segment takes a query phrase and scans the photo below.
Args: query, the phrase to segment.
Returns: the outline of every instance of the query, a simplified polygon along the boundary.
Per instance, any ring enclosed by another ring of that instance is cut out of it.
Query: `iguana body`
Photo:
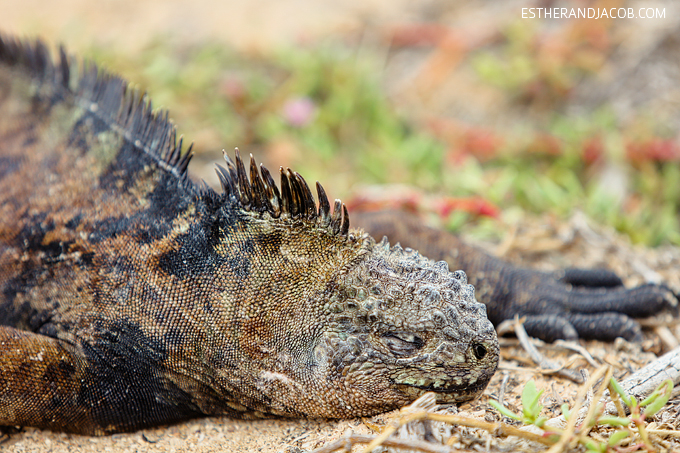
[[[383,241],[379,244],[360,230],[350,230],[346,209],[337,200],[332,213],[322,187],[318,186],[318,207],[302,176],[282,169],[279,189],[268,172],[251,161],[249,178],[239,157],[219,171],[224,191],[220,194],[190,182],[186,172],[191,152],[182,153],[172,125],[120,79],[89,68],[79,77],[63,53],[55,65],[41,43],[27,44],[0,37],[0,425],[27,425],[90,434],[131,430],[200,415],[350,417],[373,414],[406,404],[426,391],[435,391],[440,402],[465,402],[482,392],[498,363],[498,342],[483,305],[477,303],[464,274]],[[464,248],[473,272],[488,270],[481,281],[483,295],[495,322],[522,304],[500,297],[512,283],[526,294],[541,294],[542,285],[516,279],[489,257]],[[427,253],[457,261],[449,236],[412,225],[414,233],[404,239],[422,239]],[[671,293],[657,286],[655,298],[670,303]],[[380,219],[366,220],[366,226],[380,232]],[[539,310],[540,304],[523,304]]]
[[[119,79],[89,67],[81,78],[72,74],[73,66],[64,55],[54,66],[43,46],[2,38],[0,48],[0,425],[27,425],[90,434],[101,434],[134,429],[206,414],[227,414],[239,416],[355,417],[377,413],[404,405],[427,391],[434,391],[442,403],[471,400],[484,389],[499,362],[496,333],[462,272],[450,273],[447,266],[374,240],[360,230],[350,230],[346,208],[337,200],[333,213],[322,188],[318,186],[318,208],[305,181],[296,173],[282,169],[280,191],[267,171],[251,162],[249,179],[239,156],[219,173],[223,187],[221,195],[191,182],[186,173],[190,153],[182,154],[172,125]]]

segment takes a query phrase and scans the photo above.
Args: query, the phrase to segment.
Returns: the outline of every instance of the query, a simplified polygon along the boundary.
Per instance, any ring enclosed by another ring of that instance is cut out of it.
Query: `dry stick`
[[[631,395],[635,396],[638,400],[642,400],[648,396],[664,381],[668,379],[672,380],[674,387],[680,383],[680,347],[677,347],[639,370],[632,375],[621,382],[621,386]]]
[[[678,347],[637,371],[632,375],[621,382],[620,385],[628,394],[633,396],[639,401],[643,400],[653,392],[661,383],[667,379],[672,381],[674,386],[677,386],[680,381],[680,347]],[[600,402],[606,404],[604,413],[608,414],[617,414],[617,409],[613,402],[609,401],[609,392],[606,392]],[[564,426],[565,420],[563,416],[559,416],[548,421],[545,425],[558,427]],[[585,415],[586,409],[584,408],[579,412],[578,417]]]
[[[609,365],[603,365],[588,379],[587,383],[579,388],[576,399],[574,403],[574,409],[564,430],[558,442],[549,449],[547,453],[557,453],[563,451],[567,445],[574,437],[574,435],[576,424],[580,417],[581,408],[584,402],[585,395],[592,386],[610,369]],[[585,413],[589,408],[583,408]],[[577,417],[575,413],[580,414]]]
[[[646,433],[656,435],[662,437],[672,437],[679,438],[680,440],[680,431],[676,430],[653,429],[652,429],[648,429]]]
[[[398,418],[385,427],[382,433],[373,439],[370,444],[366,447],[365,451],[369,452],[380,445],[400,427],[411,421],[421,419],[423,414],[426,414],[428,409],[433,409],[436,405],[436,398],[433,392],[429,392],[416,399],[414,402],[400,410]]]
[[[598,408],[596,401],[600,401],[604,394],[608,386],[608,384],[613,374],[613,369],[611,366],[607,366],[606,373],[602,382],[599,388],[595,394],[592,398],[590,402],[590,406],[584,421],[585,424],[582,430],[581,435],[585,437],[591,431],[592,427],[588,425],[593,418],[595,412]]]
[[[626,417],[626,412],[619,395],[615,392],[611,382],[607,383],[610,391],[609,395],[613,404],[616,409],[616,413],[619,417],[624,418]],[[612,392],[614,392],[612,398]],[[606,407],[605,410],[606,412]]]
[[[572,370],[563,368],[560,365],[550,361],[543,356],[535,347],[531,342],[528,335],[519,319],[516,316],[515,320],[514,329],[516,335],[520,342],[520,343],[529,354],[534,362],[543,370],[547,370],[560,376],[571,380],[579,384],[583,384],[583,379],[580,374]]]
[[[554,444],[549,440],[541,435],[525,431],[515,427],[498,422],[492,423],[454,415],[449,415],[433,413],[428,413],[426,418],[430,420],[443,422],[451,424],[456,424],[469,427],[483,429],[499,437],[515,436],[547,445]]]
[[[474,419],[453,415],[438,414],[420,410],[416,412],[409,412],[402,409],[402,411],[407,413],[399,417],[386,427],[380,435],[371,439],[370,443],[363,452],[367,453],[381,445],[385,444],[385,441],[401,427],[411,422],[421,420],[426,420],[439,421],[451,424],[455,424],[475,428],[480,428],[499,435],[517,435],[522,432],[518,429],[513,427],[505,426],[499,423],[493,423],[485,422]],[[530,439],[539,441],[540,435],[535,438]],[[433,393],[428,393],[423,396],[434,395]]]
[[[538,434],[527,432],[515,427],[498,423],[492,423],[455,415],[433,413],[427,411],[436,405],[436,399],[434,393],[428,392],[400,411],[400,415],[387,426],[380,435],[376,437],[356,435],[352,434],[344,437],[330,444],[317,449],[313,453],[329,453],[355,443],[370,443],[363,451],[368,452],[382,445],[409,448],[427,452],[433,451],[438,452],[455,452],[460,451],[449,447],[425,442],[394,439],[388,439],[400,427],[412,421],[425,420],[439,421],[453,425],[458,425],[485,430],[499,437],[516,436],[547,445],[553,445],[547,439]]]
[[[433,443],[415,440],[395,439],[385,439],[381,441],[381,446],[401,448],[429,453],[454,453],[462,451],[449,446],[433,444]],[[330,453],[342,449],[349,451],[347,448],[355,444],[368,443],[373,441],[374,437],[366,435],[362,435],[350,434],[334,442],[324,446],[314,451],[314,453]]]
[[[593,368],[597,368],[599,365],[588,351],[582,346],[574,341],[557,340],[552,344],[555,346],[570,350],[579,353]]]
[[[501,405],[505,406],[504,401],[506,387],[510,377],[508,372],[506,371],[502,371],[503,377],[500,385],[498,401]]]
[[[411,421],[414,421],[422,418],[421,413],[414,413],[404,417],[400,417],[389,425],[385,427],[382,433],[378,436],[372,439],[370,443],[364,451],[367,453],[371,451],[384,443],[392,434],[398,430],[398,428]],[[426,414],[424,411],[422,415]]]
[[[659,337],[664,346],[668,349],[672,349],[678,347],[680,344],[669,328],[666,326],[659,326],[654,328],[654,331]]]

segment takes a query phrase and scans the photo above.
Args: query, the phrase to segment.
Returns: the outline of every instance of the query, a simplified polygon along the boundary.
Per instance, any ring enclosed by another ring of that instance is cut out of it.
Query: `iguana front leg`
[[[628,289],[622,287],[620,279],[610,271],[595,269],[568,269],[551,274],[518,267],[489,255],[478,248],[466,244],[452,234],[424,226],[417,217],[403,213],[381,212],[377,213],[353,213],[353,219],[375,237],[387,236],[391,242],[415,249],[431,259],[447,261],[451,269],[461,269],[465,271],[471,284],[475,286],[477,299],[486,305],[489,319],[496,325],[517,315],[526,317],[525,327],[530,335],[546,340],[588,338],[610,341],[619,336],[632,340],[642,339],[639,324],[631,318],[650,316],[667,307],[678,309],[678,298],[667,286],[650,284]]]
[[[187,400],[177,395],[182,392],[170,385],[162,385],[162,368],[149,368],[132,358],[125,367],[116,366],[116,360],[93,351],[91,357],[78,346],[51,337],[0,325],[0,422],[0,426],[36,426],[48,429],[92,435],[101,435],[165,423],[200,414]],[[151,371],[155,376],[144,375]]]
[[[63,430],[77,426],[79,431],[96,433],[97,428],[90,422],[85,426],[86,420],[91,419],[88,408],[78,401],[83,386],[87,385],[84,361],[79,357],[72,346],[49,337],[0,325],[0,415],[0,426],[26,425],[31,426],[43,426],[50,429]]]

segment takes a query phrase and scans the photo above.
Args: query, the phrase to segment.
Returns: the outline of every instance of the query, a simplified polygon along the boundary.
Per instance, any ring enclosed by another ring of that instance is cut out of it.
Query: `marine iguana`
[[[87,434],[103,434],[137,429],[201,415],[222,414],[249,417],[274,416],[344,418],[375,414],[409,403],[427,391],[436,392],[439,402],[454,403],[472,399],[484,389],[497,368],[499,356],[497,336],[463,271],[450,272],[445,262],[436,263],[411,250],[376,241],[361,230],[350,229],[347,208],[337,199],[332,210],[322,185],[316,184],[318,205],[303,177],[289,169],[281,169],[280,189],[267,169],[251,158],[249,176],[238,152],[218,170],[223,193],[193,183],[186,174],[192,151],[184,151],[166,114],[152,112],[151,103],[121,80],[89,64],[79,77],[64,50],[55,64],[42,42],[24,42],[2,37],[0,49],[0,425],[26,425]]]
[[[86,64],[81,71],[62,49],[55,63],[41,41],[24,42],[0,35],[0,426],[24,425],[88,434],[128,431],[201,415],[224,414],[243,417],[281,416],[342,418],[373,414],[404,405],[428,390],[436,393],[439,402],[454,403],[472,399],[484,389],[497,367],[499,355],[496,334],[463,271],[450,272],[446,262],[434,262],[411,250],[376,241],[361,229],[350,229],[347,208],[337,199],[332,209],[322,186],[316,184],[318,205],[303,177],[289,169],[281,169],[279,188],[268,170],[251,159],[248,173],[238,153],[218,170],[222,193],[190,181],[187,170],[192,150],[184,150],[166,113],[153,111],[149,100],[119,78]],[[481,284],[492,288],[485,301],[492,318],[498,321],[499,304],[522,305],[499,297],[513,277],[505,269],[487,274]],[[647,302],[622,291],[625,300],[657,308],[672,297],[663,287],[653,287]],[[456,250],[437,250],[437,246],[450,246],[448,236],[415,227],[431,235],[429,253],[451,258]],[[544,294],[543,286],[533,281],[527,294]],[[491,263],[478,253],[469,262]]]

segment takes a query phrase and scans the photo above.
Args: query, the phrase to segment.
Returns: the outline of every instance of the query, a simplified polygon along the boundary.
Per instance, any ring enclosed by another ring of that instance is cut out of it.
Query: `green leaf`
[[[567,403],[563,403],[561,406],[561,410],[563,417],[564,415],[565,420],[569,420],[568,419],[570,415],[570,411],[569,407]]]
[[[645,417],[650,417],[657,413],[662,408],[666,405],[671,395],[673,388],[673,382],[669,379],[667,379],[658,386],[652,394],[642,402],[639,404],[642,406],[647,406],[643,413]],[[666,388],[664,392],[664,387]]]
[[[539,399],[543,392],[543,390],[539,392],[536,387],[534,380],[532,379],[526,383],[522,393],[522,403],[524,416],[533,423],[537,418],[543,407],[538,403]]]
[[[612,446],[616,446],[617,445],[625,438],[630,435],[629,431],[625,430],[621,430],[617,431],[611,435],[608,441],[608,445]]]
[[[592,440],[589,440],[585,445],[587,451],[590,451],[600,453],[605,453],[607,448],[607,444],[601,444]]]
[[[613,426],[628,426],[631,422],[631,420],[627,418],[612,416],[603,416],[598,419],[598,424],[603,424]]]
[[[548,420],[547,417],[541,416],[540,415],[533,423],[533,425],[538,426],[536,427],[542,428]]]
[[[619,384],[613,377],[610,380],[610,385],[628,407],[632,407],[634,400]]]
[[[499,403],[498,401],[491,399],[490,398],[489,403],[489,404],[495,408],[497,410],[503,415],[506,417],[516,420],[520,421],[522,418],[518,415]]]

